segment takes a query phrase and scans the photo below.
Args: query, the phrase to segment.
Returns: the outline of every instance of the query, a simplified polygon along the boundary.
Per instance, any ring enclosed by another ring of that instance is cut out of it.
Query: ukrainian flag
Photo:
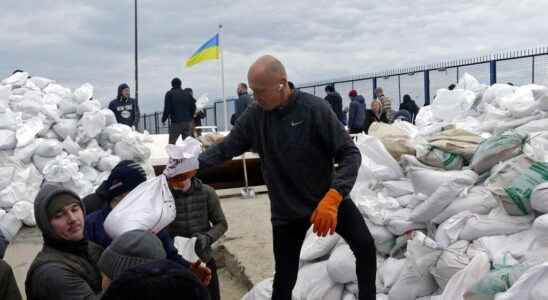
[[[220,55],[219,42],[219,35],[218,33],[204,44],[188,59],[186,63],[186,67],[190,67],[203,61],[208,60],[215,59],[219,59]]]

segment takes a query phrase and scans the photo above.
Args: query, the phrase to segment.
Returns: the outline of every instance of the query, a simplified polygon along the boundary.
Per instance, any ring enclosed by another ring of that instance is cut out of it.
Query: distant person
[[[12,74],[12,75],[17,73],[21,73],[24,72],[24,71],[20,69],[17,69],[13,71]]]
[[[328,85],[325,87],[325,91],[327,94],[325,98],[324,98],[330,105],[332,109],[335,113],[339,121],[343,124],[345,123],[344,118],[342,106],[342,98],[338,92],[336,92],[334,85]]]
[[[248,106],[252,101],[250,96],[248,93],[248,87],[246,83],[240,83],[237,88],[238,99],[236,101],[235,112],[232,116],[230,121],[231,125],[235,126],[235,123],[241,115],[247,108]]]
[[[393,119],[391,118],[393,118],[392,113],[393,115],[392,104],[392,99],[389,97],[384,95],[384,93],[383,88],[379,87],[375,89],[375,99],[377,99],[381,102],[382,106],[382,110],[385,114],[386,115],[387,123],[391,123]]]
[[[507,82],[508,85],[513,86],[515,85],[511,82]]]
[[[111,101],[108,108],[115,114],[116,119],[118,123],[127,125],[136,129],[138,128],[140,113],[139,108],[137,103],[134,99],[130,97],[130,88],[126,83],[122,83],[124,84],[119,85],[116,99]]]
[[[7,239],[5,238],[1,228],[0,229],[0,299],[5,300],[21,300],[22,298],[11,266],[6,263],[3,259],[6,250],[9,243]]]
[[[382,102],[377,99],[373,100],[373,101],[371,105],[371,109],[366,111],[366,118],[364,130],[367,134],[370,127],[373,123],[378,122],[389,123],[388,119],[385,112],[383,110]]]
[[[294,91],[295,90],[295,86],[293,82],[289,81],[288,82],[288,86],[290,90],[290,91]]]
[[[196,100],[189,91],[186,91],[181,88],[182,83],[179,78],[174,78],[171,82],[172,87],[165,95],[165,101],[164,110],[162,118],[162,122],[164,125],[168,118],[171,120],[171,126],[169,130],[169,144],[175,144],[179,136],[182,136],[183,141],[187,137],[192,135],[194,116],[196,112]]]
[[[205,108],[197,111],[196,112],[194,116],[194,132],[195,136],[201,136],[202,130],[203,129],[196,129],[196,127],[198,127],[202,126],[202,118],[203,120],[206,116]]]
[[[182,299],[203,300],[209,300],[207,289],[199,281],[189,270],[183,269],[171,261],[167,260],[157,260],[146,263],[128,269],[112,282],[104,294],[102,300],[178,300]]]
[[[28,271],[25,283],[27,299],[32,300],[61,300],[84,299],[92,300],[100,299],[101,285],[101,277],[97,262],[103,249],[99,246],[87,240],[84,235],[85,225],[84,218],[85,214],[83,206],[78,195],[71,191],[55,185],[45,184],[41,189],[34,202],[34,212],[37,225],[42,233],[44,244],[42,250],[37,254]]]
[[[394,114],[394,120],[398,120],[407,122],[412,123],[412,117],[408,110],[402,109],[400,109],[399,111]]]
[[[456,88],[456,84],[453,83],[448,86],[448,90],[454,90]]]
[[[403,97],[403,102],[398,109],[402,110],[406,110],[410,115],[411,119],[412,120],[408,122],[415,123],[416,116],[417,116],[420,109],[414,100],[412,100],[411,96],[407,94],[406,93]]]
[[[349,99],[350,97],[351,102],[349,106],[349,116],[348,125],[350,134],[355,134],[363,132],[364,128],[366,112],[366,105],[364,97],[362,95],[358,95],[356,90],[351,90],[349,94]]]

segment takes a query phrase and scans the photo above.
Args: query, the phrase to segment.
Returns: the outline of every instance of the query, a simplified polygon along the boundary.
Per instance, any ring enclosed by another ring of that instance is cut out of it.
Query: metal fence
[[[373,92],[376,87],[382,87],[385,95],[393,99],[392,107],[398,108],[404,95],[408,94],[416,101],[419,106],[429,105],[437,90],[441,88],[446,88],[452,83],[457,83],[464,73],[469,73],[483,83],[489,84],[510,82],[516,85],[535,83],[548,85],[548,46],[504,52],[479,57],[446,61],[440,63],[395,69],[327,80],[297,84],[299,89],[323,98],[325,94],[325,85],[333,85],[343,98],[343,107],[347,107],[350,101],[347,95],[354,88],[366,98],[368,108],[373,98]]]
[[[224,114],[224,106],[222,100],[219,99],[210,106],[205,108],[205,117],[202,121],[202,126],[217,126],[219,131],[230,130],[232,126],[228,123],[228,129],[225,129]],[[162,112],[153,112],[155,113],[141,114],[139,127],[147,131],[152,134],[168,134],[171,123],[169,119],[164,125],[161,121]],[[235,111],[235,103],[236,99],[227,99],[227,105],[229,119]]]
[[[408,94],[414,99],[419,106],[429,105],[433,97],[438,89],[447,87],[452,83],[457,83],[464,73],[469,73],[481,82],[490,84],[511,82],[516,85],[535,83],[548,85],[548,45],[535,48],[511,51],[471,58],[454,60],[437,63],[406,68],[402,68],[313,82],[297,84],[297,88],[323,98],[325,94],[325,85],[334,85],[336,90],[343,96],[343,107],[347,107],[349,103],[348,93],[354,88],[364,96],[369,108],[373,97],[373,92],[376,87],[382,87],[385,95],[391,97],[393,109],[399,107],[403,95]],[[202,125],[217,126],[219,130],[230,130],[231,125],[225,129],[223,101],[219,98],[214,104],[206,108],[206,118],[202,121]],[[161,111],[149,114],[143,114],[141,118],[141,127],[153,134],[167,133],[170,124],[161,125]],[[229,119],[235,110],[235,99],[228,99],[227,102]]]

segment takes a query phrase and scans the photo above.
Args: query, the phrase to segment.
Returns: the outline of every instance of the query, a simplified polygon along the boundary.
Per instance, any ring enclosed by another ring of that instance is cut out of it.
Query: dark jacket
[[[235,112],[232,117],[230,121],[231,125],[235,125],[236,120],[240,117],[247,108],[252,101],[251,97],[247,92],[242,94],[241,94],[236,101],[235,108]]]
[[[188,92],[180,88],[173,88],[167,92],[165,96],[165,100],[164,111],[162,117],[162,124],[169,118],[172,123],[187,122],[192,122],[194,119],[194,115],[196,111],[196,101],[194,97]]]
[[[228,229],[228,225],[217,195],[214,189],[209,186],[204,184],[198,178],[192,178],[191,187],[187,192],[171,189],[172,193],[175,199],[176,209],[177,214],[175,219],[168,227],[169,232],[172,237],[179,236],[190,238],[196,236],[196,234],[203,234],[207,236],[212,243],[218,240]]]
[[[417,116],[420,109],[414,100],[410,99],[404,98],[403,103],[400,105],[399,109],[408,111],[411,115],[412,123],[415,123],[416,116]]]
[[[343,101],[341,95],[336,92],[332,92],[327,94],[327,95],[324,99],[329,103],[337,118],[340,122],[344,124],[344,116],[342,107],[342,103]]]
[[[87,241],[75,242],[64,241],[55,235],[47,216],[47,207],[50,201],[57,195],[63,193],[68,193],[79,199],[77,195],[70,191],[53,185],[44,185],[35,200],[34,206],[37,225],[42,232],[44,240],[44,246],[35,258],[28,271],[25,286],[28,300],[48,300],[55,299],[62,300],[99,299],[101,290],[101,276],[96,264],[103,249],[95,244]]]
[[[111,244],[112,240],[105,230],[104,223],[112,209],[107,207],[86,216],[85,223],[85,235],[87,239],[101,246],[106,249]],[[188,268],[189,268],[191,264],[179,255],[177,250],[174,246],[173,240],[165,228],[156,235],[161,241],[164,247],[168,259],[178,263]]]
[[[9,244],[9,241],[5,237],[1,229],[0,230],[0,259],[4,258],[5,253]]]
[[[118,87],[118,93],[116,99],[111,101],[108,107],[115,115],[116,119],[118,123],[123,124],[130,126],[134,126],[137,128],[139,123],[140,113],[138,105],[134,98],[127,98],[123,97],[121,93],[123,89],[127,87],[127,85],[123,84]]]
[[[0,259],[0,299],[5,300],[21,300],[22,298],[18,287],[16,282],[12,268],[2,259]]]
[[[365,100],[362,95],[357,95],[359,96],[354,97],[351,102],[349,108],[349,118],[348,125],[349,129],[354,130],[363,130],[365,122],[366,108]]]
[[[254,103],[243,114],[222,143],[211,147],[199,156],[200,168],[212,167],[252,149],[260,155],[263,176],[269,191],[273,225],[286,224],[293,220],[308,219],[320,201],[331,187],[335,189],[347,199],[354,184],[361,161],[360,152],[333,111],[326,102],[319,98],[301,91],[295,91],[290,97],[288,104],[272,111],[265,111]],[[334,163],[339,164],[336,170]]]
[[[202,126],[202,118],[203,120],[206,116],[206,114],[204,110],[199,110],[201,111],[197,111],[194,118],[194,126]]]
[[[384,110],[379,118],[373,112],[373,111],[368,109],[366,112],[366,117],[364,129],[365,133],[368,133],[368,131],[370,127],[374,122],[378,122],[389,123],[386,112]]]

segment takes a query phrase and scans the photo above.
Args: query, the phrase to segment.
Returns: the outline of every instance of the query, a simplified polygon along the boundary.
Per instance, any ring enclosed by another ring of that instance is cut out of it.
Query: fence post
[[[373,96],[373,98],[376,98],[375,91],[377,88],[377,77],[373,77],[372,80]]]
[[[532,59],[532,81],[531,81],[534,85],[535,81],[535,57],[533,54]]]
[[[491,60],[490,63],[490,85],[491,85],[495,84],[497,80],[496,61],[497,60]]]
[[[146,130],[147,130],[146,114],[145,112],[143,115],[143,131]]]
[[[398,103],[401,104],[401,77],[402,76],[398,75],[398,98],[399,96],[398,101]]]
[[[425,70],[424,73],[424,98],[425,96],[424,102],[424,106],[426,106],[430,105],[430,85],[429,74],[429,70]]]
[[[160,124],[159,123],[158,112],[155,112],[154,116],[155,128],[155,133],[157,134],[161,133],[159,131]]]

